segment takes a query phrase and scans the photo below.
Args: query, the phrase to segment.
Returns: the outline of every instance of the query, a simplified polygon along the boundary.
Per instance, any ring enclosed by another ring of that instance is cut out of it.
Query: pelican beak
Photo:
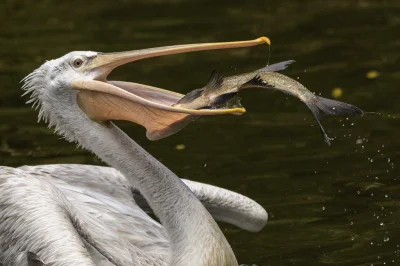
[[[197,51],[249,47],[264,43],[270,44],[270,40],[266,37],[261,37],[254,40],[230,42],[178,45],[114,53],[99,53],[88,61],[84,71],[91,74],[85,78],[73,80],[71,86],[79,91],[77,98],[78,104],[88,117],[96,121],[127,120],[144,126],[147,131],[146,136],[151,140],[156,140],[167,137],[179,131],[189,123],[198,117],[204,115],[244,114],[245,108],[195,110],[176,107],[172,106],[179,101],[184,95],[175,92],[136,83],[115,81],[107,81],[107,77],[116,67],[138,60],[153,57]]]

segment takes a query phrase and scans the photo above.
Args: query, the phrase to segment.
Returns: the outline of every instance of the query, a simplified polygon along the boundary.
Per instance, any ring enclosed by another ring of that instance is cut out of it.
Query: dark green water
[[[143,128],[127,123],[118,123],[128,134],[180,176],[217,185],[245,194],[261,203],[270,214],[270,221],[260,233],[249,233],[230,226],[221,225],[237,256],[240,263],[263,265],[400,265],[400,184],[396,166],[399,157],[400,109],[399,102],[400,72],[400,2],[371,0],[301,1],[278,0],[264,1],[160,1],[55,1],[2,0],[0,8],[0,161],[2,165],[65,163],[101,164],[94,156],[59,138],[42,123],[36,124],[37,112],[23,104],[19,81],[46,60],[56,58],[72,50],[88,50],[110,52],[185,43],[244,40],[266,35],[272,39],[271,62],[293,59],[297,61],[285,74],[297,79],[311,90],[329,98],[334,87],[341,87],[344,93],[340,99],[381,115],[367,115],[362,118],[326,118],[323,123],[329,135],[337,137],[330,148],[325,144],[310,113],[302,103],[283,94],[254,90],[243,94],[243,104],[248,111],[245,115],[201,118],[171,138],[155,142],[147,141]],[[119,69],[112,74],[113,79],[135,81],[185,93],[204,84],[213,68],[227,75],[256,69],[266,64],[268,55],[266,46],[234,50],[201,52],[140,61]],[[379,71],[379,77],[369,80],[365,74],[370,71]],[[180,151],[175,149],[176,144],[184,144],[187,149]]]

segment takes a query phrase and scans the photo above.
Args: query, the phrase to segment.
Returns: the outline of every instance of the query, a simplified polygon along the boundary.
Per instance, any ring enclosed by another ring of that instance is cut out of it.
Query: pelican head
[[[234,114],[241,114],[245,112],[244,108],[223,109],[215,110],[194,110],[171,106],[183,98],[182,94],[137,83],[114,81],[108,81],[107,76],[116,68],[127,63],[142,59],[158,56],[204,50],[235,48],[252,46],[263,43],[269,43],[269,38],[262,37],[254,40],[219,43],[208,43],[170,46],[147,49],[113,53],[103,53],[88,51],[79,51],[71,52],[57,59],[48,61],[23,79],[24,84],[23,88],[30,97],[29,103],[40,109],[39,120],[44,120],[61,132],[67,139],[76,140],[70,122],[80,118],[83,112],[86,119],[105,125],[111,120],[127,120],[144,126],[147,131],[147,137],[152,140],[164,138],[177,132],[198,116],[205,115]]]

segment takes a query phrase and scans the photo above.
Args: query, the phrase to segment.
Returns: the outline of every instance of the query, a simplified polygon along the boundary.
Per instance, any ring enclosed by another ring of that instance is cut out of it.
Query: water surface
[[[284,73],[297,79],[311,90],[329,98],[334,88],[342,88],[343,94],[340,99],[381,115],[367,115],[362,118],[326,118],[323,122],[328,134],[336,138],[331,148],[325,144],[310,112],[298,100],[279,93],[253,90],[243,94],[243,103],[248,112],[242,116],[209,117],[200,119],[176,135],[161,141],[151,142],[146,139],[143,129],[130,123],[118,123],[129,135],[181,177],[213,184],[245,194],[262,204],[270,214],[270,221],[260,233],[250,233],[221,223],[222,228],[241,263],[261,265],[400,265],[400,244],[399,205],[400,185],[395,168],[399,157],[400,107],[398,103],[400,78],[399,64],[400,36],[400,3],[396,1],[359,0],[309,1],[272,0],[266,1],[143,1],[55,1],[3,0],[0,7],[0,163],[9,166],[58,163],[103,164],[95,157],[58,137],[43,123],[36,123],[37,113],[23,103],[19,81],[46,60],[58,57],[72,50],[88,50],[109,52],[186,43],[253,39],[264,34],[272,39],[271,63],[295,58],[297,62]],[[144,83],[184,93],[204,85],[213,68],[226,75],[235,74],[263,67],[268,61],[268,50],[265,46],[227,51],[211,51],[149,59],[125,66],[112,73],[112,78]],[[372,79],[366,76],[371,70],[380,74]],[[184,150],[175,149],[180,144],[186,145]]]

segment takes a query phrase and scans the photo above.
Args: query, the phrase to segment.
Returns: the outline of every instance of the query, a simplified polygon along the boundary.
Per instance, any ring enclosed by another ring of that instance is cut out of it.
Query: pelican
[[[172,107],[184,95],[141,84],[106,80],[109,73],[118,66],[141,59],[172,54],[204,50],[247,47],[269,42],[269,38],[263,37],[254,40],[233,42],[180,45],[114,53],[82,52],[71,52],[60,58],[45,63],[25,78],[23,88],[31,98],[30,103],[39,109],[39,119],[48,123],[58,134],[92,152],[109,165],[119,171],[129,185],[137,190],[160,221],[161,225],[144,213],[140,207],[131,200],[124,205],[114,204],[112,197],[107,203],[121,213],[122,223],[113,226],[113,216],[98,219],[78,204],[74,204],[56,186],[27,170],[7,167],[0,167],[0,262],[4,265],[160,265],[238,265],[234,253],[217,224],[202,203],[184,182],[113,124],[110,120],[127,120],[146,127],[146,136],[153,141],[176,133],[197,117],[203,115],[240,114],[244,112],[243,108],[216,110],[195,110]],[[152,226],[135,231],[141,224],[151,224]],[[136,219],[123,219],[130,215]],[[130,237],[120,237],[128,233]]]

